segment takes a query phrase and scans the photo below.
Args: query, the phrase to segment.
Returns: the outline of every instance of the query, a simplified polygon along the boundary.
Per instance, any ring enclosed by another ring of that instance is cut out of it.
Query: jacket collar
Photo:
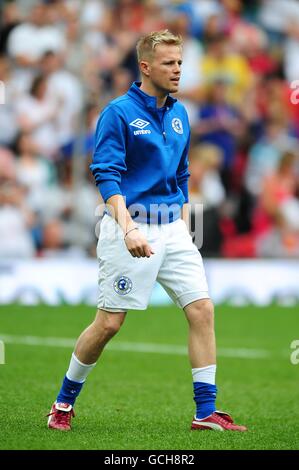
[[[157,98],[153,96],[151,96],[145,93],[140,89],[141,83],[136,81],[132,85],[128,91],[127,94],[132,97],[136,100],[143,105],[144,105],[151,109],[157,109]],[[169,95],[168,94],[166,101],[165,106],[172,107],[177,100]]]

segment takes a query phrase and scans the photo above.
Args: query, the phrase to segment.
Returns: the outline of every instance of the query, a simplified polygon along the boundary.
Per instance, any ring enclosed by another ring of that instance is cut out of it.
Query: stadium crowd
[[[193,219],[199,206],[203,203],[203,246],[201,250],[204,256],[243,257],[299,257],[299,1],[295,0],[113,0],[54,0],[34,1],[0,0],[0,81],[6,104],[0,104],[0,257],[16,257],[20,258],[54,256],[63,250],[66,255],[95,255],[96,208],[102,201],[89,171],[94,142],[94,131],[98,115],[108,101],[126,92],[132,81],[138,80],[138,68],[135,56],[135,42],[143,33],[166,28],[184,37],[183,66],[179,97],[188,110],[192,132],[190,155],[190,201],[193,205]]]

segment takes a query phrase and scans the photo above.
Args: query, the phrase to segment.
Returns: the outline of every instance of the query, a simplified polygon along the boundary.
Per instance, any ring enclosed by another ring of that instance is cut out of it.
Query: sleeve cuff
[[[118,194],[122,195],[119,185],[116,181],[108,180],[109,181],[104,181],[100,183],[97,185],[103,199],[105,203],[112,196],[116,194]]]

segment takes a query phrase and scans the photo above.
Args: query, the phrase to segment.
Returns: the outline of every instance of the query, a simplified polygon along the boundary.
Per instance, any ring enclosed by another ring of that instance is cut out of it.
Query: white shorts
[[[209,298],[208,289],[202,258],[191,237],[183,220],[179,219],[172,223],[159,225],[137,224],[140,230],[145,236],[155,254],[148,258],[133,258],[126,247],[122,230],[112,217],[105,215],[101,223],[99,239],[97,249],[97,255],[99,262],[99,296],[98,307],[110,311],[143,310],[147,308],[155,282],[159,282],[177,306],[183,308],[190,303],[200,299]]]

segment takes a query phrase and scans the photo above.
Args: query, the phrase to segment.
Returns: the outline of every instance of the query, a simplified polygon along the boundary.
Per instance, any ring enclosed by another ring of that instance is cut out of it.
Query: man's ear
[[[150,72],[150,65],[148,61],[142,60],[139,64],[141,73],[148,77]]]

